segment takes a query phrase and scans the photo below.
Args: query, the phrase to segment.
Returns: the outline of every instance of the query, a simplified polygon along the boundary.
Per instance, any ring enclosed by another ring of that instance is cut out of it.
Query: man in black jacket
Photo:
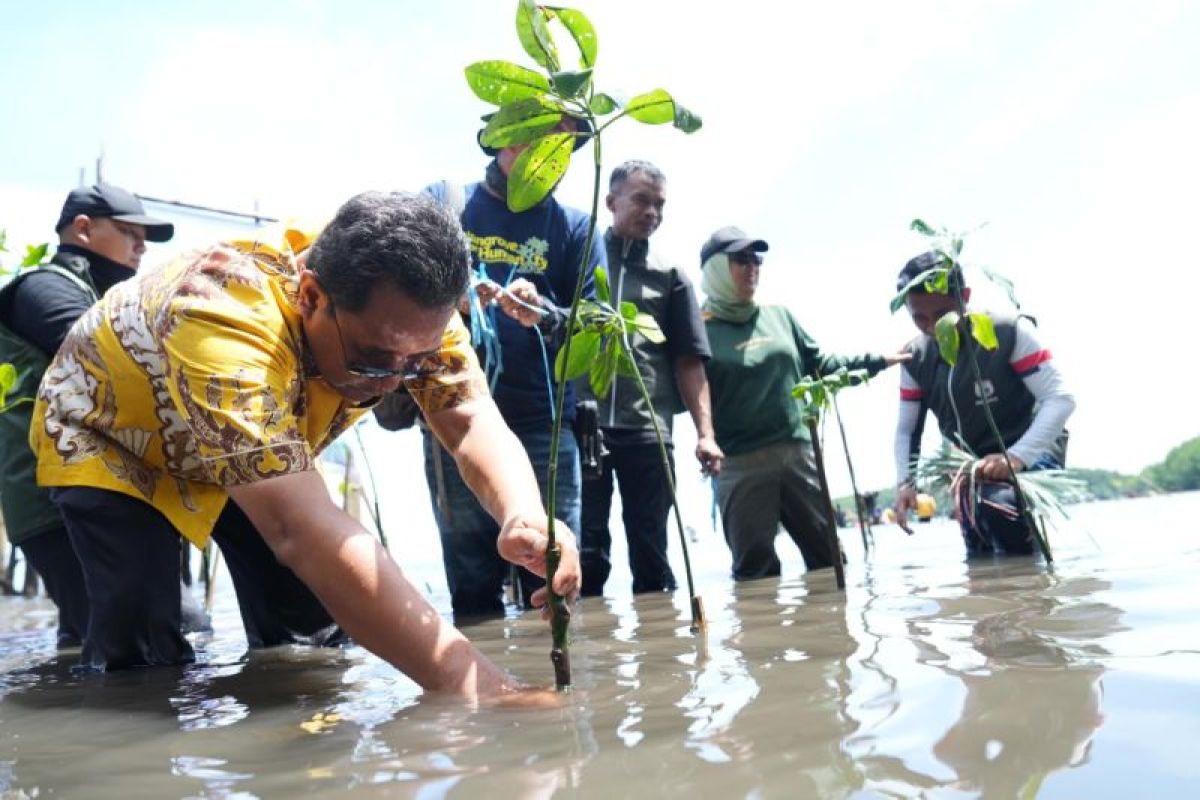
[[[614,218],[605,238],[613,306],[627,300],[655,318],[666,340],[656,344],[637,332],[630,337],[635,359],[654,405],[653,418],[634,379],[617,376],[605,397],[597,398],[599,423],[607,451],[601,473],[584,481],[580,554],[584,573],[582,595],[600,595],[611,569],[609,520],[614,475],[620,490],[634,593],[674,590],[677,584],[667,559],[667,523],[672,499],[654,430],[655,418],[667,444],[670,468],[674,469],[670,435],[674,413],[689,411],[697,431],[696,457],[705,474],[719,474],[723,455],[715,440],[704,360],[711,356],[706,332],[690,281],[681,269],[666,262],[649,249],[649,239],[662,222],[666,198],[666,177],[656,166],[644,161],[629,161],[613,169],[606,203]],[[591,395],[585,378],[579,382],[585,393]]]
[[[174,234],[173,224],[147,216],[137,196],[115,186],[100,184],[70,191],[55,227],[59,237],[58,250],[49,263],[18,275],[0,291],[0,361],[11,363],[18,369],[18,383],[9,394],[12,400],[33,396],[50,359],[55,355],[72,325],[113,285],[133,276],[146,249],[146,241],[167,242]],[[45,491],[35,484],[36,459],[27,442],[33,404],[23,403],[0,416],[0,505],[10,540],[21,549],[28,563],[43,579],[47,592],[59,608],[59,645],[79,644],[87,628],[88,602],[82,573],[58,511]]]

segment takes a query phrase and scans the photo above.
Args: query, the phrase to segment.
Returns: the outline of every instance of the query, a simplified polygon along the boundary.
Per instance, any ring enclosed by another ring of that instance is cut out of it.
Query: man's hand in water
[[[910,511],[915,511],[917,506],[917,493],[914,483],[906,482],[897,488],[895,507],[896,524],[911,535],[913,531],[908,524],[908,515]]]

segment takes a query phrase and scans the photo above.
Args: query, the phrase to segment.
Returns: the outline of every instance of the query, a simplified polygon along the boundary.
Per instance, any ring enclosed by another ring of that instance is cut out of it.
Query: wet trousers
[[[181,632],[180,548],[188,545],[164,515],[145,502],[118,492],[88,487],[53,488],[50,495],[59,508],[82,569],[91,607],[82,654],[82,665],[102,670],[152,665],[189,663],[194,660],[193,648]],[[237,505],[230,500],[219,517],[212,535],[224,558],[235,589],[248,642],[252,648],[297,643],[329,646],[344,643],[347,639],[315,596],[288,568],[279,563],[264,540]]]
[[[503,616],[503,585],[511,565],[500,557],[497,547],[500,526],[481,505],[462,478],[453,459],[428,430],[422,428],[426,479],[441,541],[444,567],[454,615],[458,619],[481,616]],[[578,451],[575,439],[568,430],[560,437],[555,516],[577,534],[580,520],[580,471]],[[549,494],[547,483],[551,432],[549,426],[535,431],[515,431],[524,447],[536,474],[543,499]],[[525,606],[529,608],[529,597],[545,580],[521,568],[518,579]]]
[[[40,576],[50,597],[59,609],[58,642],[59,647],[75,646],[82,643],[87,627],[89,608],[84,578],[78,559],[70,541],[66,526],[53,528],[24,540],[19,546],[28,563]]]
[[[726,457],[718,483],[718,497],[725,537],[732,554],[732,573],[735,581],[780,575],[781,565],[775,550],[775,539],[781,524],[798,547],[809,570],[831,567],[833,563],[829,528],[817,474],[814,452],[809,442],[790,441],[764,447],[749,453]]]
[[[580,536],[580,552],[583,577],[581,595],[600,596],[611,569],[610,554],[612,541],[609,524],[615,477],[621,496],[622,514],[634,593],[675,590],[676,581],[668,561],[668,539],[667,526],[671,505],[670,488],[663,471],[658,443],[620,445],[609,442],[603,460],[601,474],[584,479],[582,493],[582,528]],[[668,444],[668,457],[673,476],[674,468],[673,449]]]

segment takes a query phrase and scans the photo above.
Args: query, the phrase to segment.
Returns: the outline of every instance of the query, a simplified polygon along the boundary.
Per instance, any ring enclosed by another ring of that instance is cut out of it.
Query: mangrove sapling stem
[[[547,594],[551,615],[552,641],[551,659],[555,670],[556,686],[560,691],[569,689],[571,682],[569,652],[569,624],[571,612],[564,598],[553,590],[553,582],[561,557],[561,549],[555,538],[555,514],[559,448],[567,383],[565,366],[569,363],[570,349],[586,278],[598,215],[599,195],[602,176],[601,143],[599,136],[593,136],[594,177],[592,205],[587,238],[583,251],[570,306],[563,349],[562,370],[556,376],[555,413],[552,425],[547,484],[548,543],[547,548]],[[587,118],[595,130],[595,117],[589,113]]]
[[[829,533],[829,540],[836,580],[836,585],[839,590],[845,590],[845,578],[839,539],[837,535],[836,520],[827,481],[822,450],[819,440],[819,433],[814,415],[806,415],[806,420],[814,453],[820,489],[825,503],[825,511]]]
[[[691,568],[689,550],[677,497],[676,486],[664,438],[649,394],[635,359],[631,356],[630,360],[633,365],[633,374],[643,400],[648,407],[660,454],[661,464],[671,495],[672,506],[683,554],[692,614],[691,633],[701,633],[706,631],[706,620],[704,614],[702,598],[696,592]],[[627,329],[622,326],[622,341],[626,353],[633,353],[628,337]]]
[[[1018,506],[1018,510],[1033,541],[1037,543],[1039,549],[1049,565],[1053,565],[1053,558],[1049,546],[1037,524],[1029,503],[1020,485],[1006,445],[988,403],[984,402],[981,406],[990,430],[998,445],[1009,475],[1009,480],[1013,487]],[[973,337],[968,333],[963,339],[976,384],[981,387],[983,383],[982,371],[977,359]],[[961,287],[951,287],[958,309],[961,324],[968,319]]]
[[[381,544],[385,550],[390,552],[385,534],[382,526],[378,492],[374,474],[359,427],[355,425],[354,431],[370,486],[372,498],[371,503],[371,515],[377,531]]]
[[[835,394],[831,398],[833,408],[841,439],[848,468],[863,545],[865,553],[870,547],[862,500],[857,485],[855,473],[849,449],[847,436]]]

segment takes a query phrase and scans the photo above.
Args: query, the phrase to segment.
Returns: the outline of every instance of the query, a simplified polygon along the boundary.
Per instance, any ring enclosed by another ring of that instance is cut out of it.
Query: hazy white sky
[[[1187,2],[1029,1],[724,3],[579,1],[599,31],[598,86],[632,94],[662,85],[705,119],[704,130],[692,136],[627,121],[614,126],[604,148],[605,171],[628,157],[658,162],[670,179],[667,217],[655,244],[698,276],[698,246],[715,227],[733,223],[771,242],[759,299],[786,304],[826,349],[843,352],[894,349],[914,333],[907,316],[887,314],[895,272],[924,245],[906,226],[913,216],[960,228],[990,223],[968,241],[965,256],[1008,274],[1076,390],[1079,407],[1071,422],[1071,463],[1133,471],[1161,458],[1171,446],[1200,432],[1187,387],[1198,280],[1195,215],[1200,174],[1200,5]],[[490,0],[427,2],[76,2],[16,4],[7,9],[0,63],[0,223],[17,241],[48,240],[61,199],[103,150],[106,179],[141,193],[272,214],[325,213],[360,189],[416,188],[439,178],[476,179],[486,162],[472,141],[484,106],[466,87],[461,68],[477,59],[506,58],[527,63],[512,30],[515,3]],[[897,376],[886,373],[871,386],[845,396],[844,409],[862,484],[889,484]],[[590,163],[582,151],[559,195],[579,207],[590,204]],[[214,235],[214,227],[181,217],[178,241],[154,249],[151,261]],[[843,467],[831,465],[835,493],[847,488]]]

